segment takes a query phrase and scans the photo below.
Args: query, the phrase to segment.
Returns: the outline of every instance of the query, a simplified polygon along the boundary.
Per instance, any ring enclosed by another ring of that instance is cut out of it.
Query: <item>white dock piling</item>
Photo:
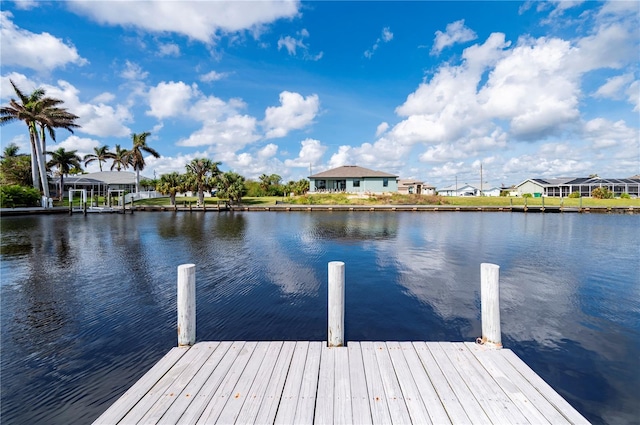
[[[339,347],[344,346],[344,320],[345,282],[345,262],[333,261],[328,263],[328,347]]]
[[[499,296],[499,266],[494,264],[486,263],[481,263],[481,307],[482,335],[481,342],[489,347],[498,348],[502,348],[501,339]]]
[[[196,343],[196,311],[195,276],[195,264],[184,264],[177,267],[177,322],[178,346],[190,346]]]

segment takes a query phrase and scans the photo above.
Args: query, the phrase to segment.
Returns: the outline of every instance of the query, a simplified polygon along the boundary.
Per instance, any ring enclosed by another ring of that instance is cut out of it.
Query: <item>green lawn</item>
[[[577,198],[532,198],[510,197],[455,197],[404,195],[397,194],[389,195],[374,195],[362,197],[353,197],[346,194],[320,194],[300,196],[291,198],[277,197],[246,197],[242,199],[242,205],[274,205],[277,201],[290,204],[313,205],[443,205],[466,206],[521,206],[526,204],[530,206],[544,206],[587,207],[640,207],[640,199],[611,199]],[[168,197],[159,198],[136,201],[134,205],[145,206],[169,206],[170,202]],[[196,205],[198,197],[179,197],[175,199],[178,206]],[[215,206],[220,199],[216,197],[205,197],[205,204]],[[54,202],[56,206],[69,206],[66,198],[62,203]]]
[[[242,199],[242,205],[274,205],[277,200],[281,200],[284,198],[278,197],[246,197]],[[136,201],[134,205],[145,206],[170,206],[170,201],[169,197],[164,197],[162,198],[147,199]],[[179,206],[189,206],[190,203],[195,208],[197,201],[197,196],[188,197],[180,196],[176,198],[176,204]],[[205,197],[204,199],[205,205],[217,205],[218,201],[225,201],[215,197]]]
[[[298,204],[343,205],[347,204],[358,205],[392,204],[399,205],[443,205],[466,206],[522,206],[526,204],[530,206],[544,206],[587,207],[640,207],[640,199],[611,199],[577,198],[532,198],[510,197],[454,197],[407,195],[396,194],[392,195],[374,195],[363,198],[351,198],[345,194],[320,194],[295,197],[287,200],[287,203]]]

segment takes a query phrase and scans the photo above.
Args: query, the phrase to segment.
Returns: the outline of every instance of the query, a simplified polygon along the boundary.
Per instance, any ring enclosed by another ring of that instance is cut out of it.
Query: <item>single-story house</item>
[[[423,182],[410,179],[399,179],[398,182],[398,192],[402,194],[432,195],[435,195],[435,186],[432,186]]]
[[[398,176],[393,174],[373,170],[353,165],[347,165],[325,171],[309,176],[310,184],[309,193],[339,192],[358,193],[374,193],[397,192],[398,188],[397,180]]]
[[[444,196],[500,196],[500,187],[486,183],[475,183],[471,184],[465,183],[463,184],[454,185],[438,189],[437,194]]]
[[[516,186],[519,196],[528,193],[534,196],[557,197],[566,197],[575,192],[579,192],[582,197],[590,197],[593,190],[599,187],[606,187],[616,196],[626,193],[636,197],[640,196],[640,178],[634,176],[630,178],[604,178],[596,177],[578,178],[574,177],[562,178],[540,178],[528,179],[524,181]]]
[[[86,189],[89,195],[93,189],[95,195],[104,196],[110,190],[123,190],[127,192],[135,192],[136,178],[136,174],[132,172],[122,171],[105,171],[101,172],[64,176],[64,188],[65,192],[70,189]],[[60,176],[59,176],[54,179],[54,193],[59,189]]]

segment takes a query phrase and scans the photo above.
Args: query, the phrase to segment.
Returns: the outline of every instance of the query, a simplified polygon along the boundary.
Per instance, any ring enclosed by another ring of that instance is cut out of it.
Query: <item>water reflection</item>
[[[398,216],[394,214],[374,214],[367,212],[334,212],[323,214],[313,221],[313,225],[311,231],[314,239],[327,239],[335,241],[352,242],[366,240],[390,239],[396,236],[398,229]]]
[[[637,217],[588,215],[334,212],[330,213],[164,213],[126,215],[46,216],[3,219],[0,249],[2,342],[1,372],[2,422],[62,424],[92,421],[175,343],[175,275],[178,264],[196,263],[199,340],[321,340],[326,338],[327,261],[346,261],[346,340],[471,340],[480,334],[479,282],[481,261],[501,265],[502,340],[593,422],[629,423],[639,416],[634,390],[640,385],[637,363],[640,349],[640,254],[636,248],[640,235]]]

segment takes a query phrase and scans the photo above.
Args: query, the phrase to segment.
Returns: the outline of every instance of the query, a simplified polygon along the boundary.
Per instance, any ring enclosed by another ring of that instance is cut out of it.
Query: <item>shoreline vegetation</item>
[[[248,206],[293,205],[429,205],[467,206],[474,207],[486,206],[505,207],[516,206],[581,207],[640,207],[640,199],[608,199],[582,198],[555,198],[549,197],[541,198],[503,197],[453,197],[397,194],[360,196],[344,194],[319,194],[290,197],[267,196],[261,197],[244,197],[239,205]],[[140,206],[170,206],[169,198],[146,199],[137,201],[133,205]],[[197,197],[177,197],[176,206],[196,205]],[[205,197],[204,201],[206,206],[216,206],[219,200],[225,201],[216,197]]]

